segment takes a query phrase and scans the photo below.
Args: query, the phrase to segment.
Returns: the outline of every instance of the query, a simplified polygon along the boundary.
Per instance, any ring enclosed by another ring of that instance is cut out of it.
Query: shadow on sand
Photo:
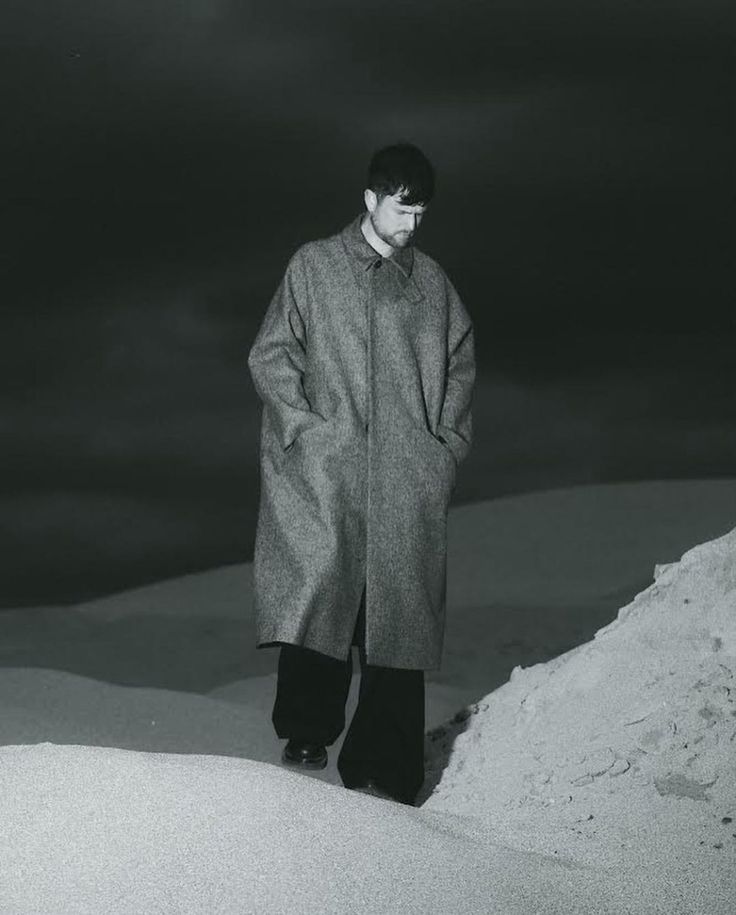
[[[254,637],[250,623],[229,618],[209,618],[158,616],[148,612],[100,622],[69,608],[0,612],[0,667],[41,668],[62,671],[112,684],[203,694],[247,677],[266,675],[276,670],[275,652],[254,650]]]

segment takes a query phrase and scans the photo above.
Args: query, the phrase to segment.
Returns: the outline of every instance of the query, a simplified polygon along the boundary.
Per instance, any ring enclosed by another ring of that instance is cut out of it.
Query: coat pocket
[[[456,479],[457,464],[454,455],[447,444],[432,432],[429,428],[425,427],[423,439],[428,440],[427,446],[429,451],[437,456],[440,463],[440,467],[444,467],[445,471],[440,471],[442,477],[449,482],[450,491],[454,490]]]
[[[322,425],[327,421],[313,413],[314,420],[301,428],[289,444],[283,449],[283,453],[287,454],[291,452],[296,444],[301,440],[304,435],[309,433],[313,429]]]
[[[435,447],[441,450],[448,459],[449,457],[454,467],[456,463],[454,455],[444,439],[440,436],[436,435],[429,430],[426,430],[428,435],[431,439]]]

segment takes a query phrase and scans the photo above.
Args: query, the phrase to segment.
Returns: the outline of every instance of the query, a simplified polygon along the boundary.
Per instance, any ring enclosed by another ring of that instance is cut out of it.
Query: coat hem
[[[366,662],[371,666],[384,667],[394,669],[436,671],[441,670],[441,658],[434,661],[399,663],[394,659],[373,655],[369,657],[366,652]],[[338,655],[332,650],[326,650],[324,646],[318,646],[313,643],[309,644],[288,639],[266,639],[257,641],[256,646],[258,650],[270,648],[279,648],[285,645],[291,645],[308,649],[338,660],[346,660],[347,656]],[[349,650],[351,651],[353,646],[351,645]]]

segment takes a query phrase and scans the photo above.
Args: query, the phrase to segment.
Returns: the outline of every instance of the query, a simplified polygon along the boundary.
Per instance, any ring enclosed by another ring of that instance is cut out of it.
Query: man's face
[[[410,244],[427,208],[424,204],[406,204],[401,201],[402,191],[379,198],[373,191],[367,189],[365,200],[372,226],[377,236],[387,244],[394,248],[402,248]]]

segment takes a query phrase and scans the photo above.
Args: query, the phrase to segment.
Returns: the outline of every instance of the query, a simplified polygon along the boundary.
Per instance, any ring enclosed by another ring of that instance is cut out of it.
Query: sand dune
[[[43,746],[0,749],[0,784],[5,812],[0,825],[0,912],[9,913],[178,913],[272,915],[296,912],[372,915],[442,913],[504,915],[678,911],[672,889],[662,885],[656,909],[641,897],[641,878],[619,871],[602,880],[601,869],[505,847],[474,819],[434,814],[371,798],[248,760],[195,756],[146,754],[86,747]]]
[[[0,611],[0,913],[280,913],[291,911],[378,913],[651,913],[714,915],[731,911],[734,886],[734,697],[736,590],[736,480],[600,486],[533,494],[454,508],[451,513],[446,664],[428,680],[428,778],[417,810],[340,789],[332,748],[329,769],[305,777],[272,765],[281,750],[269,724],[276,654],[253,649],[249,565],[235,566],[164,582],[79,605]]]
[[[423,808],[473,816],[492,825],[497,837],[520,848],[551,854],[565,853],[586,866],[647,867],[680,888],[685,911],[721,912],[736,899],[736,554],[736,528],[726,536],[688,551],[680,562],[660,568],[655,582],[619,612],[617,619],[597,633],[595,639],[550,662],[514,672],[511,681],[473,706],[467,719],[434,731],[430,766],[439,772],[439,782]]]

